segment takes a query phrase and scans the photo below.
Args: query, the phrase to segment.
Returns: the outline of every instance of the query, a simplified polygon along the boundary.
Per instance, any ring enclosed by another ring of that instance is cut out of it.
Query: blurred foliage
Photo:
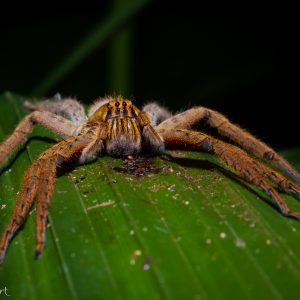
[[[120,31],[120,27],[122,26],[147,3],[150,1],[148,0],[132,0],[126,1],[126,5],[123,1],[114,1],[115,4],[110,14],[90,31],[87,36],[76,45],[73,51],[66,56],[53,70],[31,93],[35,96],[39,96],[47,94],[52,89],[81,62],[97,47],[98,47],[111,35],[117,31]],[[118,88],[114,83],[120,84],[120,81],[128,75],[127,68],[124,64],[127,60],[127,55],[130,51],[125,51],[127,45],[129,46],[127,40],[123,38],[123,31],[122,29],[115,39],[113,47],[117,51],[113,51],[113,56],[112,60],[113,64],[113,70],[117,77],[111,77],[111,88],[114,90]],[[127,81],[126,84],[122,84],[123,87],[127,86]],[[116,81],[115,78],[119,78]]]
[[[122,94],[136,99],[138,106],[147,101],[155,99],[175,111],[194,105],[208,106],[221,112],[237,123],[250,130],[256,135],[275,147],[299,146],[299,140],[295,139],[290,128],[297,127],[297,109],[293,109],[298,95],[295,70],[297,69],[295,62],[298,56],[294,37],[298,34],[290,13],[292,7],[285,5],[269,5],[260,3],[258,7],[241,3],[233,7],[226,3],[217,5],[205,3],[199,9],[197,2],[173,0],[157,1],[122,0],[97,2],[97,7],[87,6],[36,10],[19,12],[3,10],[0,14],[0,40],[1,44],[0,67],[0,90],[11,90],[25,95],[51,97],[58,92],[65,96],[74,96],[84,102],[89,102],[98,97],[107,94]]]

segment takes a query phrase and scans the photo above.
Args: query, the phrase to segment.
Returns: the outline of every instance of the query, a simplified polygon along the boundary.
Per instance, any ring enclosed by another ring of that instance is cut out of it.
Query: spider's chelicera
[[[300,220],[300,212],[292,212],[276,190],[287,192],[300,199],[300,187],[263,162],[264,159],[295,181],[300,184],[300,175],[292,168],[290,164],[272,149],[246,131],[231,122],[218,112],[202,107],[195,107],[173,116],[169,111],[155,103],[146,104],[141,111],[128,100],[119,97],[113,98],[107,97],[99,99],[91,106],[87,116],[80,102],[73,99],[65,99],[35,103],[25,102],[24,106],[33,111],[22,120],[13,133],[0,144],[0,166],[20,144],[25,142],[34,125],[41,124],[60,135],[62,140],[41,154],[26,171],[21,189],[17,196],[17,200],[11,218],[0,239],[0,261],[3,261],[9,243],[16,232],[24,222],[35,199],[36,201],[36,256],[42,253],[44,246],[47,215],[58,167],[72,163],[84,164],[103,154],[122,157],[131,155],[135,156],[143,152],[147,152],[153,155],[160,155],[167,149],[173,149],[191,151],[203,151],[215,154],[242,179],[258,187],[273,200],[283,215]],[[218,133],[226,137],[236,145],[230,144],[198,131],[190,129],[201,120],[217,129]]]

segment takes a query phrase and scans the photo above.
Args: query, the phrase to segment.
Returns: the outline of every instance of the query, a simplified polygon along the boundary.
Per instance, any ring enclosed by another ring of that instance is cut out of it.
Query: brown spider
[[[273,150],[246,131],[231,123],[226,117],[215,111],[202,107],[195,107],[173,116],[169,111],[155,103],[147,104],[141,111],[129,101],[119,97],[115,98],[107,97],[96,101],[90,108],[87,117],[81,104],[73,99],[67,99],[52,101],[47,100],[39,103],[24,102],[24,106],[34,111],[24,118],[14,131],[0,146],[0,166],[7,158],[21,143],[25,142],[34,124],[40,124],[59,134],[64,139],[41,154],[37,160],[27,169],[22,187],[17,196],[17,201],[10,220],[0,239],[0,261],[3,261],[9,243],[16,232],[24,222],[35,199],[36,203],[36,255],[40,256],[44,247],[46,220],[51,197],[58,167],[73,163],[85,164],[102,154],[107,154],[111,156],[122,156],[137,155],[143,151],[158,155],[162,154],[167,149],[173,149],[195,151],[205,151],[215,154],[241,178],[259,188],[273,200],[283,215],[300,220],[300,213],[291,211],[287,205],[273,187],[285,192],[289,192],[300,199],[300,187],[267,165],[247,154],[248,152],[260,159],[265,159],[299,183],[300,175],[280,156]],[[200,120],[205,121],[222,135],[233,141],[238,147],[197,131],[189,129]]]

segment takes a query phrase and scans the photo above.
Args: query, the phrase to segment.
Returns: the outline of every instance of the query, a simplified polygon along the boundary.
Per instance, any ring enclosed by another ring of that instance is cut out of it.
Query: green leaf
[[[34,259],[34,209],[10,246],[4,263],[0,268],[0,292],[5,286],[12,299],[201,299],[295,299],[299,290],[300,268],[300,222],[282,217],[269,203],[268,199],[254,188],[242,183],[222,167],[216,157],[206,154],[171,152],[172,157],[156,158],[152,160],[150,166],[142,160],[138,169],[133,170],[121,160],[103,156],[93,163],[78,167],[73,171],[58,178],[50,209],[46,248],[40,260]],[[39,154],[51,145],[49,138],[56,139],[54,135],[38,125],[32,133],[28,142],[2,168],[0,179],[0,227],[2,231],[10,216],[24,171]],[[27,112],[21,105],[23,97],[7,93],[0,97],[0,141],[9,134]],[[296,168],[300,163],[298,149],[284,152]],[[284,196],[289,205],[300,211],[300,204],[291,197]],[[145,168],[151,169],[145,176],[133,176],[130,172],[143,172]],[[7,298],[2,292],[0,299]]]

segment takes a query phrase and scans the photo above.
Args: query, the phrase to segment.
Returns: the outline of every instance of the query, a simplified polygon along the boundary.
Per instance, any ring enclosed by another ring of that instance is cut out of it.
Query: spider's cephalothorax
[[[34,110],[20,122],[13,133],[0,144],[0,166],[20,144],[25,142],[34,124],[41,124],[60,135],[62,140],[41,154],[26,171],[21,189],[17,196],[17,201],[9,222],[0,239],[0,263],[3,259],[10,241],[16,232],[24,222],[35,199],[36,201],[36,255],[41,255],[44,246],[47,214],[54,186],[57,170],[61,163],[68,164],[76,162],[83,164],[88,162],[105,153],[112,156],[121,156],[136,155],[143,152],[159,155],[166,149],[201,151],[213,153],[242,179],[258,187],[274,201],[281,213],[285,216],[300,220],[300,212],[292,212],[276,190],[287,192],[300,199],[300,187],[293,181],[300,182],[300,175],[293,169],[291,165],[272,149],[249,133],[231,122],[225,117],[219,113],[203,107],[195,107],[173,116],[169,111],[155,103],[146,104],[141,111],[129,101],[120,97],[115,98],[108,97],[99,99],[91,106],[87,116],[83,107],[77,100],[68,98],[54,101],[47,100],[39,103],[24,102],[25,107]],[[202,120],[216,128],[219,134],[224,136],[238,146],[230,144],[198,131],[191,130],[192,126]],[[265,160],[294,180],[289,180],[280,173],[261,161]]]
[[[107,103],[99,107],[89,119],[87,123],[89,127],[98,122],[102,122],[106,124],[107,136],[104,142],[104,149],[107,154],[111,156],[120,156],[137,155],[142,149],[142,145],[148,144],[150,145],[149,150],[157,155],[162,152],[164,148],[162,139],[159,136],[153,129],[149,118],[145,112],[141,112],[131,101],[123,99],[122,97],[118,97],[117,99],[111,100]]]

